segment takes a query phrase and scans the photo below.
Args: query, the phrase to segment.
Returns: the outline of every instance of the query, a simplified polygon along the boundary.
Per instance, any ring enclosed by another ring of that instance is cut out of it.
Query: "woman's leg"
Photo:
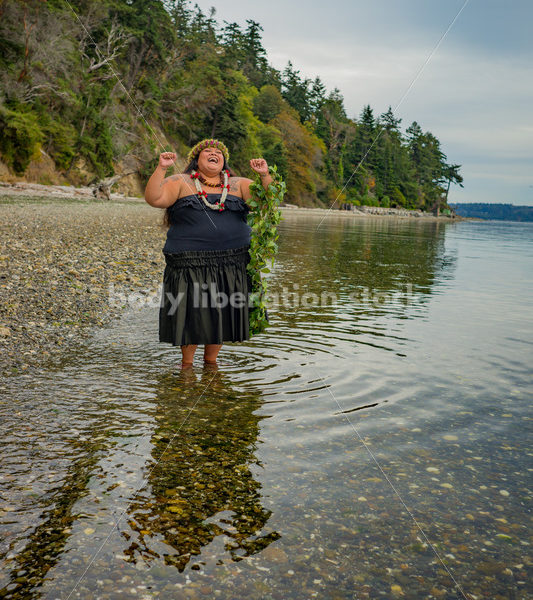
[[[187,345],[181,345],[182,357],[182,367],[192,366],[194,356],[197,346],[196,344],[191,344]]]
[[[219,352],[222,347],[222,344],[206,344],[204,350],[204,362],[212,364],[216,363],[217,357]]]

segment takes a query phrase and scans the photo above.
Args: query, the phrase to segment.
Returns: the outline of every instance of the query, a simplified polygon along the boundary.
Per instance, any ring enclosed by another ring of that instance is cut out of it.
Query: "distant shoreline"
[[[320,208],[296,207],[289,207],[281,206],[281,210],[284,215],[293,215],[297,216],[310,215],[328,217],[353,218],[357,219],[361,218],[380,219],[408,219],[420,221],[443,221],[450,222],[459,221],[482,220],[475,218],[469,218],[457,216],[453,217],[442,215],[438,217],[432,214],[424,213],[417,211],[402,210],[401,212],[412,214],[380,213],[363,212],[362,210],[345,210]],[[388,211],[393,209],[383,209]],[[367,207],[370,208],[378,208],[376,207]]]
[[[449,222],[458,221],[483,220],[473,217],[467,217],[442,215],[438,217],[431,213],[414,210],[364,206],[356,207],[352,210],[341,210],[337,208],[301,207],[290,205],[280,207],[283,215],[310,215],[347,218],[373,218],[415,219],[426,221],[444,221]],[[42,196],[48,199],[81,200],[92,200],[99,203],[130,202],[146,203],[143,198],[128,196],[112,193],[110,200],[100,200],[96,198],[91,187],[80,187],[44,185],[35,183],[19,182],[9,183],[0,181],[0,195],[17,197],[36,198]]]

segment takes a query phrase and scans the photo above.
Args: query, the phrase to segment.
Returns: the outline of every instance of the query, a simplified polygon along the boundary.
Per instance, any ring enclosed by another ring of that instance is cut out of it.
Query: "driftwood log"
[[[109,177],[101,180],[90,186],[94,197],[99,200],[111,200],[111,190],[112,186],[125,177],[132,174],[137,173],[137,170],[132,170],[126,172]]]
[[[111,188],[119,181],[125,177],[137,173],[137,169],[131,171],[127,171],[118,175],[114,175],[111,177],[107,177],[98,181],[90,186],[92,190],[94,197],[98,200],[111,200]]]

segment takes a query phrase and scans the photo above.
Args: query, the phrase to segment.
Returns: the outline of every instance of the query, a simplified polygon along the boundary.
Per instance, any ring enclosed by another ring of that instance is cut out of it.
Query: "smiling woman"
[[[228,165],[229,151],[220,140],[206,139],[195,145],[188,155],[189,164],[183,173],[164,178],[166,171],[176,160],[176,153],[168,152],[160,154],[159,164],[146,186],[145,201],[152,206],[165,209],[165,221],[169,228],[163,251],[166,261],[159,317],[159,341],[182,347],[182,367],[191,367],[198,344],[204,344],[204,362],[214,364],[224,341],[237,342],[249,339],[249,315],[251,283],[246,267],[250,259],[249,251],[251,230],[247,222],[252,179],[235,176]],[[250,160],[251,169],[259,174],[265,190],[272,181],[266,161],[260,158]]]

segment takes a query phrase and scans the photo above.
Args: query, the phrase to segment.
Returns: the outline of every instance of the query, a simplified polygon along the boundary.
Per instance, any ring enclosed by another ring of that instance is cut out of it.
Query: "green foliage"
[[[71,124],[63,124],[45,117],[44,121],[43,130],[47,139],[47,144],[46,148],[47,152],[53,159],[58,168],[65,170],[69,168],[76,154],[75,145],[75,141],[77,138],[77,132]]]
[[[379,203],[376,197],[376,196],[366,193],[361,199],[361,205],[372,206],[379,206]]]
[[[399,207],[407,207],[407,202],[406,198],[400,189],[399,190],[396,186],[392,191],[390,195],[391,200],[391,204],[394,208],[396,206]]]
[[[292,202],[301,206],[313,206],[317,191],[316,173],[320,173],[324,148],[319,139],[305,127],[301,123],[296,112],[291,108],[284,110],[271,122],[281,133],[287,152],[287,188]]]
[[[248,216],[248,223],[252,229],[250,251],[250,261],[247,267],[252,283],[252,306],[249,313],[250,335],[255,335],[264,331],[268,325],[266,299],[267,301],[267,279],[261,276],[269,272],[268,263],[273,264],[278,248],[276,243],[278,238],[277,227],[281,219],[281,212],[279,208],[286,191],[286,186],[279,174],[275,165],[269,167],[269,171],[273,179],[266,190],[262,185],[258,174],[250,187],[253,195],[249,203],[251,209]]]
[[[329,96],[321,102],[320,107],[315,115],[315,131],[325,143],[327,149],[326,162],[326,174],[335,187],[344,187],[345,174],[345,163],[349,158],[346,152],[347,144],[352,140],[355,133],[354,123],[347,118],[344,106],[344,100],[339,90],[335,89]]]
[[[250,157],[263,156],[285,180],[290,201],[301,206],[328,205],[342,188],[347,201],[369,203],[388,196],[392,205],[430,209],[445,201],[451,184],[463,185],[459,165],[449,164],[438,140],[414,121],[402,135],[400,123],[391,108],[379,116],[366,104],[357,118],[347,116],[342,93],[336,88],[329,94],[320,78],[304,78],[290,61],[282,72],[269,66],[260,23],[249,19],[243,27],[237,23],[217,22],[213,9],[206,13],[188,0],[102,0],[96,3],[73,0],[73,7],[87,31],[81,28],[68,4],[59,0],[2,3],[0,26],[0,63],[3,69],[0,123],[4,130],[0,150],[10,168],[22,175],[40,145],[52,156],[58,168],[67,171],[81,158],[96,177],[111,175],[117,162],[130,152],[146,163],[145,174],[163,145],[182,154],[201,138],[215,136],[224,140],[231,152],[231,164],[238,174],[247,170]]]
[[[384,126],[385,130],[390,133],[392,131],[399,132],[399,126],[402,120],[395,117],[392,110],[392,106],[389,106],[388,110],[379,117],[379,123]]]
[[[282,94],[284,99],[288,102],[290,106],[296,110],[299,115],[302,122],[308,120],[312,113],[310,92],[311,82],[309,79],[301,79],[299,71],[295,70],[290,60],[282,76]]]
[[[155,170],[159,162],[159,156],[155,156],[147,161],[141,168],[139,172],[139,176],[144,187],[147,184],[149,179]],[[170,171],[166,173],[170,176]]]
[[[488,219],[512,221],[533,222],[533,206],[516,206],[510,203],[505,204],[501,203],[496,204],[490,203],[467,203],[463,204],[449,204],[456,214],[461,216]]]
[[[267,123],[277,116],[280,113],[284,106],[284,101],[278,89],[272,85],[264,85],[261,89],[258,95],[254,98],[253,105],[254,114],[263,122]]]
[[[25,112],[10,110],[4,107],[0,106],[0,129],[3,133],[0,137],[0,154],[8,166],[12,168],[17,175],[22,175],[26,169],[30,161],[38,155],[39,149],[44,139],[44,135],[40,127],[36,114],[29,112]]]
[[[350,203],[357,206],[361,205],[361,199],[360,195],[356,192],[354,188],[350,188],[346,195],[346,201]]]
[[[213,120],[210,133],[206,131],[206,137],[216,137],[224,140],[232,157],[232,164],[238,164],[243,169],[245,162],[245,151],[243,147],[247,141],[247,122],[242,110],[240,99],[242,94],[246,92],[247,86],[246,78],[239,71],[230,71],[222,74],[225,93],[222,96],[214,111]],[[209,124],[210,119],[205,123]]]
[[[108,125],[103,119],[98,119],[92,124],[91,133],[80,137],[79,142],[81,155],[86,157],[90,162],[98,177],[102,178],[114,174],[112,138]]]
[[[242,31],[237,23],[228,23],[224,30],[224,39],[227,50],[227,56],[233,64],[233,67],[242,71],[250,83],[258,88],[268,82],[269,78],[269,71],[266,51],[262,45],[261,34],[263,28],[258,22],[248,19],[246,30]]]
[[[267,136],[262,136],[262,146],[264,149],[261,154],[268,164],[276,164],[281,177],[285,179],[288,175],[289,168],[288,165],[288,157],[285,145],[278,132],[276,132],[280,138],[270,143],[267,140]],[[269,130],[263,130],[266,134]]]

